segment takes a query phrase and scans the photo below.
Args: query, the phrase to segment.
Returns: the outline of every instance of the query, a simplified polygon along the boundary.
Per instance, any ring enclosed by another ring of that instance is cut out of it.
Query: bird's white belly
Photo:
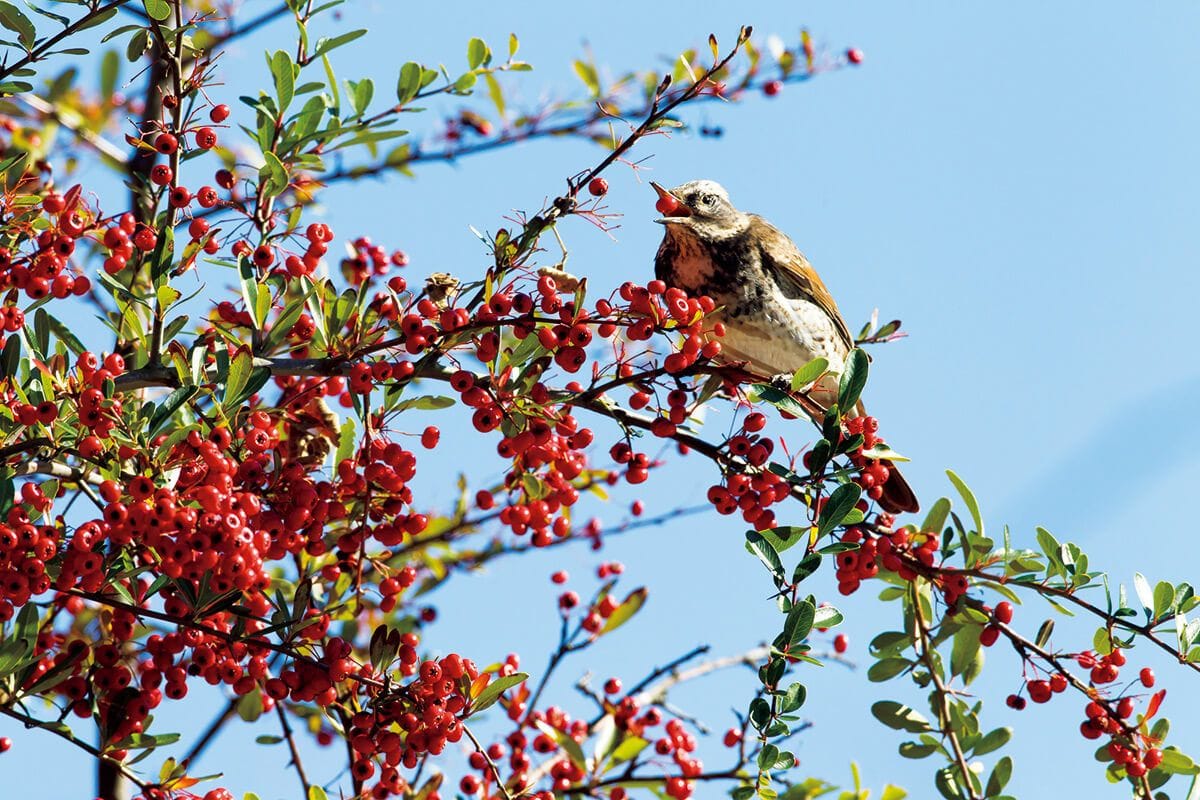
[[[812,303],[797,299],[784,299],[777,303],[769,303],[761,314],[747,314],[736,317],[725,316],[722,320],[726,328],[725,335],[719,339],[724,359],[731,362],[745,361],[751,370],[766,377],[794,372],[816,358],[824,358],[829,362],[828,371],[839,375],[844,366],[846,351],[832,322],[824,310]],[[829,376],[812,391],[813,399],[827,406],[836,400],[837,377]]]

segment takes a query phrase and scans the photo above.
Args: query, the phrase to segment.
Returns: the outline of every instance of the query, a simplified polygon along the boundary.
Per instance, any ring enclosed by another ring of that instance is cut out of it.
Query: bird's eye
[[[714,195],[710,194],[706,194],[701,197],[701,204],[707,206],[712,206],[715,202],[716,199]]]

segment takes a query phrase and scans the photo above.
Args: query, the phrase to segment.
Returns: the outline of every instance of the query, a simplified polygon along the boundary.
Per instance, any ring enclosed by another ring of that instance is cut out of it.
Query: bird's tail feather
[[[889,469],[888,479],[883,486],[883,493],[879,500],[880,506],[890,514],[904,513],[903,512],[914,513],[919,511],[919,503],[911,487],[893,462],[885,460],[880,462]]]

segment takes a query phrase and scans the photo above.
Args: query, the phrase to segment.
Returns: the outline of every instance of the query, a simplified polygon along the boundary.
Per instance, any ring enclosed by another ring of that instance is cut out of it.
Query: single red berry
[[[596,177],[591,180],[588,185],[588,190],[591,195],[597,197],[605,195],[608,190],[608,185],[606,180],[601,177]]]
[[[742,735],[740,731],[734,728],[729,728],[724,735],[723,742],[725,746],[731,748],[737,746],[742,739]]]
[[[678,201],[673,196],[667,195],[662,195],[657,201],[655,207],[658,212],[666,216],[669,216],[679,209],[680,205]]]
[[[229,106],[225,104],[220,104],[211,108],[209,116],[211,121],[215,123],[220,123],[225,121],[230,116],[231,110]]]
[[[1152,688],[1155,684],[1155,674],[1152,668],[1148,667],[1140,669],[1139,676],[1140,681],[1145,688]]]
[[[10,737],[4,736],[6,737],[0,737],[0,753],[6,752],[10,749],[12,745],[12,741]]]
[[[173,177],[173,173],[170,167],[165,164],[156,164],[151,168],[150,175],[150,180],[157,185],[162,186],[170,183]]]
[[[856,65],[861,64],[864,58],[863,51],[857,48],[851,48],[846,51],[847,60],[852,64]]]
[[[833,644],[835,652],[841,654],[846,652],[848,648],[848,637],[844,634],[838,634],[834,637]]]
[[[565,570],[559,570],[551,574],[551,581],[556,584],[563,584],[567,582],[569,575]]]
[[[168,155],[175,153],[178,148],[178,141],[177,137],[169,133],[161,133],[156,138],[154,142],[154,146],[157,151],[163,154]]]
[[[607,680],[604,685],[604,690],[606,694],[616,694],[620,692],[622,687],[621,681],[617,678],[614,677]]]
[[[196,131],[195,137],[197,146],[203,149],[210,149],[217,145],[217,136],[214,130],[205,126]]]
[[[440,430],[435,426],[427,426],[424,430],[421,436],[421,445],[427,449],[435,449],[440,439]]]
[[[994,610],[993,615],[997,622],[1007,625],[1013,620],[1013,607],[1011,603],[1007,601],[1003,601],[998,603]]]
[[[783,85],[782,81],[778,80],[771,80],[763,85],[763,91],[766,96],[771,97],[777,96],[782,91]]]

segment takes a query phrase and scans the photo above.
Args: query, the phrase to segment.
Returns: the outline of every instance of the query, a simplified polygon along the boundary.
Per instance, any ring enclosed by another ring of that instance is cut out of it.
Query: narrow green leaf
[[[869,368],[869,359],[866,353],[859,348],[855,348],[849,353],[840,379],[837,405],[846,412],[853,410],[857,404],[867,380]]]
[[[599,632],[599,636],[610,633],[624,624],[636,614],[644,604],[648,594],[646,587],[641,587],[630,592],[609,617]]]
[[[1134,584],[1135,590],[1141,603],[1148,613],[1152,613],[1155,606],[1154,597],[1154,593],[1147,579],[1139,572],[1134,572]]]
[[[473,698],[470,706],[472,715],[492,706],[504,691],[525,681],[529,676],[525,673],[515,673],[511,675],[494,678],[477,696]]]
[[[1004,788],[1011,777],[1013,765],[1012,759],[1007,755],[997,761],[987,782],[986,791],[987,796],[992,797],[998,795]]]
[[[946,474],[959,493],[972,516],[976,532],[983,536],[984,533],[984,526],[977,501],[974,495],[964,482],[952,470],[947,470]]]

